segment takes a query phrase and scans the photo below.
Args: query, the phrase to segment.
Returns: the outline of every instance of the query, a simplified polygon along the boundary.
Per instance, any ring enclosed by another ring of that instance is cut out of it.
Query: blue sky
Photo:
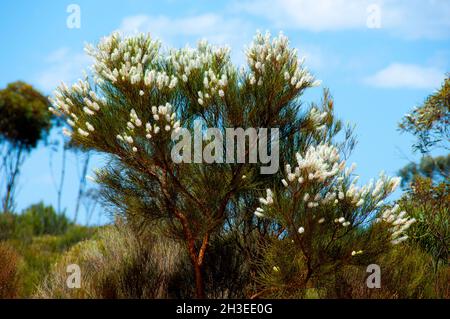
[[[243,47],[250,42],[256,30],[268,30],[275,34],[282,31],[289,36],[292,46],[298,48],[299,54],[306,57],[306,64],[313,73],[331,92],[335,99],[336,112],[344,120],[356,125],[358,144],[351,159],[357,163],[362,183],[384,170],[391,175],[411,160],[418,160],[418,155],[411,152],[412,136],[398,133],[397,124],[401,117],[437,88],[450,68],[450,0],[288,0],[272,1],[260,0],[226,1],[183,1],[179,0],[159,1],[130,0],[62,1],[33,1],[17,0],[0,3],[0,35],[3,43],[0,52],[0,88],[15,80],[24,80],[34,85],[48,95],[62,81],[70,83],[80,78],[82,69],[87,69],[91,62],[83,53],[84,43],[96,43],[99,38],[119,29],[125,33],[148,32],[162,40],[165,45],[173,47],[196,44],[197,40],[205,38],[217,44],[228,44],[232,47],[234,61],[238,64],[244,63]],[[19,210],[41,200],[49,204],[56,204],[56,193],[49,164],[50,149],[41,145],[28,159],[23,168],[17,200]],[[69,154],[68,167],[63,200],[63,205],[72,216],[79,172],[76,158]],[[78,5],[81,13],[80,28],[67,28],[68,8],[70,4]],[[58,178],[61,153],[52,154],[54,165],[53,175]],[[317,88],[305,95],[306,101],[318,100],[321,92]],[[100,210],[91,222],[103,222],[108,219]],[[102,166],[101,158],[95,157],[91,168]],[[51,138],[58,139],[59,135],[54,132]],[[83,215],[80,221],[87,221]]]

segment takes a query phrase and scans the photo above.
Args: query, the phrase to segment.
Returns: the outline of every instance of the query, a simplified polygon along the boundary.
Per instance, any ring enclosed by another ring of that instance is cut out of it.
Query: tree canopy
[[[37,143],[50,128],[52,116],[48,109],[50,104],[47,98],[37,91],[30,85],[26,83],[18,81],[10,84],[4,89],[0,91],[0,139],[6,140],[15,145],[19,144],[28,149],[35,147]]]
[[[428,151],[435,146],[442,147],[448,151],[450,147],[450,77],[447,76],[440,89],[426,98],[425,102],[420,106],[416,107],[410,114],[405,115],[399,126],[401,130],[413,134],[417,139],[417,143],[414,144],[414,147],[424,153]]]
[[[427,156],[422,157],[420,163],[416,163],[412,162],[407,165],[400,170],[398,174],[402,179],[401,183],[402,187],[408,186],[415,178],[420,177],[426,177],[434,181],[438,182],[448,180],[449,176],[450,168],[450,153],[446,156],[439,156],[435,157]]]

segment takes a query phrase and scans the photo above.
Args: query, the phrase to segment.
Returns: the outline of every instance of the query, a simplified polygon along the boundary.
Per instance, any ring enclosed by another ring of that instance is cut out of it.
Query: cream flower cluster
[[[337,224],[341,224],[344,227],[346,227],[352,224],[350,223],[352,222],[346,221],[345,217],[339,217],[341,218],[337,218],[333,221]]]
[[[157,62],[160,45],[158,41],[154,41],[147,35],[142,34],[134,37],[124,38],[118,33],[114,33],[111,35],[102,39],[96,48],[90,45],[86,46],[85,51],[96,60],[92,68],[96,74],[96,78],[100,83],[105,79],[115,83],[118,81],[128,81],[133,84],[140,83],[144,81],[148,64],[154,64]],[[161,76],[156,78],[161,82],[166,79]],[[152,82],[147,79],[147,83],[154,83]]]
[[[264,205],[268,206],[273,205],[274,201],[273,200],[273,192],[270,190],[272,189],[266,189],[266,195],[265,199],[264,197],[259,198],[259,202],[263,205]],[[262,218],[265,217],[264,211],[265,210],[260,207],[259,207],[254,211],[255,216]]]
[[[363,253],[363,251],[361,250],[357,250],[359,251],[353,251],[351,252],[351,256],[354,256],[352,257],[359,255]]]
[[[335,147],[325,144],[319,144],[321,145],[309,147],[303,156],[297,152],[296,154],[297,166],[292,170],[290,164],[286,165],[285,171],[288,179],[282,181],[285,186],[294,182],[301,184],[307,180],[316,180],[322,182],[338,174],[338,172],[344,168],[345,162],[339,163],[339,156],[338,151]]]
[[[198,92],[198,103],[205,106],[211,98],[217,94],[221,97],[224,97],[228,83],[228,75],[231,70],[229,54],[229,47],[217,47],[210,45],[205,41],[200,41],[196,50],[190,48],[186,48],[182,50],[172,51],[169,59],[172,63],[175,73],[185,84],[193,74],[197,73],[203,77],[203,90]],[[212,68],[215,61],[221,61],[221,70],[215,73]]]
[[[159,72],[161,71],[151,70],[146,70],[145,73],[143,80],[145,85],[150,88],[155,87],[156,87],[160,90],[164,89],[165,88],[171,89],[175,88],[178,83],[178,78],[173,75],[169,76],[165,71]]]
[[[173,89],[178,83],[178,78],[174,75],[170,75],[163,71],[158,71],[151,68],[160,62],[159,51],[159,43],[152,40],[147,34],[128,38],[122,38],[119,33],[114,33],[110,36],[103,38],[95,48],[88,45],[85,50],[94,58],[95,62],[93,66],[94,76],[98,83],[108,80],[114,83],[118,81],[127,81],[139,88],[139,94],[143,96],[154,88],[161,90],[166,88]],[[51,110],[58,115],[66,114],[66,121],[72,128],[72,132],[65,127],[62,132],[69,137],[75,134],[87,138],[95,129],[89,117],[94,117],[106,103],[105,99],[98,96],[91,88],[90,84],[87,79],[78,81],[69,89],[64,83],[57,89]],[[175,115],[170,104],[152,108],[152,115],[155,120],[154,124],[147,123],[145,127],[146,138],[151,138],[152,134],[157,134],[161,130],[170,131],[179,127],[180,123],[175,120]],[[125,132],[116,138],[131,145],[134,143],[133,136],[135,128],[140,128],[143,124],[133,108]],[[156,117],[162,118],[157,122]]]
[[[176,132],[180,129],[180,121],[176,121],[176,114],[173,109],[172,105],[169,102],[164,105],[160,105],[159,107],[153,106],[151,110],[152,110],[153,118],[154,119],[153,132],[154,134],[158,134],[160,126],[164,131],[169,132],[173,130]],[[149,135],[152,131],[151,127],[148,122],[146,125],[147,138],[152,138]]]
[[[132,144],[134,144],[134,140],[132,136],[136,127],[140,127],[142,126],[142,122],[140,118],[137,115],[136,111],[133,108],[130,112],[130,121],[127,122],[127,129],[129,132],[121,135],[117,135],[117,139],[122,142],[125,142],[130,145],[133,151],[133,152],[137,152],[138,148]]]
[[[263,79],[267,71],[271,69],[278,73],[282,73],[286,82],[291,86],[298,90],[308,86],[316,86],[320,85],[320,81],[315,81],[313,77],[303,65],[304,58],[299,61],[296,50],[290,50],[288,38],[281,33],[271,41],[271,35],[268,31],[264,35],[258,32],[255,36],[251,46],[246,50],[247,61],[251,71],[249,75],[249,80],[252,85],[256,84],[260,87],[263,83]]]
[[[390,231],[391,233],[391,244],[395,245],[402,242],[409,238],[405,233],[409,228],[417,219],[408,217],[405,211],[399,211],[399,206],[395,205],[392,209],[387,209],[382,213],[381,217],[376,220],[378,222],[383,221],[391,225]]]
[[[349,178],[356,167],[356,164],[352,164],[349,168],[345,168],[345,161],[341,161],[337,149],[333,146],[326,144],[319,144],[321,145],[309,147],[303,157],[300,153],[296,153],[297,165],[292,171],[290,164],[286,165],[285,173],[287,178],[281,181],[285,187],[297,188],[306,183],[324,183],[333,184],[329,191],[322,195],[322,192],[312,195],[306,193],[303,200],[308,203],[308,208],[316,207],[320,204],[326,204],[334,201],[335,205],[340,201],[345,200],[360,208],[364,203],[364,198],[370,193],[375,201],[379,200],[388,193],[392,193],[399,185],[400,179],[396,177],[392,178],[387,177],[382,173],[378,181],[374,185],[373,181],[361,187],[357,185],[358,176],[354,178],[348,186],[343,183],[345,179]]]
[[[117,140],[121,142],[125,142],[132,147],[133,152],[138,152],[137,146],[133,146],[135,142],[132,136],[135,136],[137,128],[142,128],[145,132],[146,139],[151,140],[155,136],[159,134],[162,130],[171,134],[172,131],[177,132],[180,130],[180,121],[176,119],[176,114],[173,110],[173,107],[169,102],[164,105],[156,106],[151,107],[152,113],[153,124],[149,122],[146,122],[144,127],[142,120],[138,116],[134,109],[131,110],[130,115],[130,120],[128,121],[125,133],[117,135]]]
[[[324,122],[328,114],[327,112],[320,112],[317,108],[313,107],[310,111],[308,115],[308,117],[313,124],[316,128],[317,131],[321,131],[325,129],[326,128],[326,124],[325,126]]]
[[[345,165],[339,164],[339,155],[337,149],[332,146],[321,144],[316,147],[312,145],[303,156],[299,153],[296,154],[297,160],[297,166],[293,169],[288,163],[285,168],[286,179],[282,179],[282,183],[286,188],[300,187],[306,183],[311,183],[315,181],[323,182],[337,175],[339,171],[343,169]],[[317,194],[310,195],[307,191],[302,198],[308,208],[314,208],[318,206],[320,202],[324,203],[328,203],[336,198],[336,194],[332,192],[327,192],[324,197],[319,191]],[[265,201],[260,199],[261,204],[266,205]],[[259,207],[259,212],[264,209]]]
[[[212,65],[214,60],[218,61],[222,61],[225,63],[229,62],[229,57],[230,49],[227,47],[219,47],[213,46],[204,41],[200,41],[196,50],[188,47],[180,50],[172,50],[170,53],[169,59],[172,63],[175,73],[181,78],[183,82],[187,82],[190,76],[198,70],[208,70]]]
[[[383,199],[397,188],[400,182],[400,178],[390,178],[381,173],[378,180],[362,186],[357,186],[358,176],[350,182],[346,182],[357,166],[353,163],[349,168],[345,168],[345,161],[341,161],[337,148],[327,144],[322,144],[315,146],[310,146],[303,155],[299,153],[296,154],[297,164],[293,169],[288,163],[285,168],[285,178],[280,181],[291,194],[303,192],[299,200],[303,201],[306,207],[311,210],[321,205],[331,204],[335,205],[342,201],[353,204],[354,211],[363,207],[367,199],[370,203],[369,207],[363,209],[373,209],[383,203]],[[406,213],[404,212],[393,218],[395,211],[391,211],[383,213],[383,220],[393,224],[393,243],[405,240],[405,237],[398,238],[399,234],[406,230],[414,220],[405,217]],[[273,192],[268,188],[266,198],[260,198],[260,203],[262,207],[258,207],[255,212],[256,217],[264,217],[266,212],[273,203]],[[336,224],[346,227],[352,225],[352,221],[338,215],[334,220]],[[304,192],[305,188],[317,190],[314,194]],[[323,217],[318,220],[319,225],[327,221]],[[318,191],[317,186],[321,187]]]
[[[105,102],[103,98],[101,98],[92,90],[88,81],[80,79],[77,83],[73,84],[71,88],[67,87],[67,85],[63,83],[54,93],[54,98],[50,99],[53,105],[50,109],[53,113],[59,116],[63,114],[67,116],[66,122],[72,127],[73,131],[83,137],[87,137],[96,130],[89,120],[81,122],[76,114],[72,110],[76,103],[81,103],[84,105],[82,110],[85,115],[84,118],[94,117],[100,111],[101,107]],[[71,137],[73,133],[66,128],[63,128],[64,135]]]
[[[228,84],[228,78],[227,73],[223,73],[219,79],[211,69],[210,69],[204,72],[203,86],[204,90],[198,92],[198,104],[203,105],[208,104],[209,100],[217,93],[218,93],[220,97],[224,97],[226,88]]]

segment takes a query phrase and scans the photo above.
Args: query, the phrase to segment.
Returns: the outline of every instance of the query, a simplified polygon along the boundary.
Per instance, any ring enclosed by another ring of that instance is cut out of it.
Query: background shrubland
[[[78,242],[91,237],[96,231],[95,229],[74,224],[63,215],[58,215],[52,207],[41,203],[31,206],[20,214],[0,213],[0,242],[5,253],[0,254],[1,262],[6,268],[0,267],[12,275],[15,275],[9,279],[20,280],[20,285],[17,285],[17,289],[15,297],[30,297],[34,292],[37,286],[48,274],[53,264],[61,254],[74,244]],[[9,285],[8,278],[0,278],[0,286]]]

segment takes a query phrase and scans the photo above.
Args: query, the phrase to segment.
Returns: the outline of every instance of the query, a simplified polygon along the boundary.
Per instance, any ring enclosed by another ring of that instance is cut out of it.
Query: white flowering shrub
[[[283,179],[272,189],[268,188],[264,197],[259,198],[260,204],[253,213],[259,218],[269,220],[275,241],[268,245],[268,250],[275,249],[276,253],[269,254],[262,281],[268,288],[260,293],[276,291],[280,293],[305,293],[309,280],[320,282],[328,271],[347,265],[367,265],[374,261],[384,249],[389,249],[389,245],[399,244],[408,238],[406,232],[416,219],[408,217],[405,211],[400,212],[398,204],[389,209],[383,202],[398,186],[401,179],[397,177],[391,178],[381,174],[378,180],[362,186],[357,185],[358,177],[353,174],[356,164],[346,168],[346,162],[340,158],[339,151],[335,146],[327,144],[310,145],[303,154],[297,152],[295,165],[286,164]]]
[[[305,230],[304,225],[313,225],[312,232],[316,228],[314,224],[331,227],[334,233],[334,237],[338,237],[349,229],[366,225],[373,220],[374,212],[378,211],[383,213],[374,222],[383,222],[390,225],[391,234],[390,238],[392,244],[397,244],[407,239],[405,232],[415,220],[407,217],[406,211],[398,212],[399,205],[383,210],[377,209],[383,204],[383,200],[397,188],[400,182],[400,177],[390,178],[382,174],[378,180],[361,187],[357,186],[358,176],[352,179],[351,175],[357,164],[345,168],[345,161],[341,161],[337,148],[326,144],[320,144],[316,146],[311,146],[303,156],[296,152],[296,166],[292,168],[288,163],[285,168],[285,179],[280,180],[284,188],[280,189],[276,202],[271,188],[266,190],[266,198],[259,198],[261,206],[256,208],[255,215],[260,218],[275,218],[280,225],[285,225],[285,230],[291,233],[297,228],[299,234],[303,234]]]
[[[226,232],[238,233],[239,243],[235,248],[249,251],[255,241],[289,242],[302,257],[291,262],[303,262],[313,271],[323,260],[332,264],[352,257],[352,251],[362,257],[368,249],[365,241],[375,240],[399,242],[405,239],[403,232],[411,222],[404,213],[391,210],[381,215],[382,202],[397,186],[399,180],[382,177],[375,184],[359,187],[352,178],[352,169],[347,169],[340,156],[352,148],[354,142],[348,129],[343,143],[337,144],[334,139],[342,129],[342,124],[334,118],[333,103],[326,90],[321,106],[304,107],[299,99],[306,89],[319,85],[283,35],[274,38],[258,33],[246,53],[248,66],[240,68],[232,65],[228,48],[214,47],[202,40],[195,49],[162,50],[159,43],[147,35],[124,37],[116,33],[103,39],[96,47],[88,46],[86,51],[94,60],[92,73],[70,87],[63,84],[55,92],[52,111],[66,120],[65,134],[77,145],[109,155],[110,161],[97,173],[96,180],[101,186],[104,198],[116,211],[125,215],[130,223],[148,228],[161,227],[166,235],[183,241],[190,257],[195,281],[197,297],[205,297],[204,272],[209,246]],[[213,163],[175,164],[170,157],[174,143],[170,136],[183,128],[193,131],[197,119],[208,127],[217,128],[223,132],[227,128],[278,128],[280,132],[280,162],[287,164],[296,159],[296,164],[277,174],[264,176],[259,173],[260,164],[238,163]],[[337,244],[344,236],[354,239],[344,247]],[[282,274],[287,269],[282,265],[272,265],[277,271]],[[266,188],[267,196],[258,200],[260,189]],[[369,229],[383,229],[376,237]],[[249,261],[254,259],[257,248],[251,251]],[[269,253],[271,248],[258,252],[259,256]],[[376,224],[370,222],[376,215],[381,221]]]

